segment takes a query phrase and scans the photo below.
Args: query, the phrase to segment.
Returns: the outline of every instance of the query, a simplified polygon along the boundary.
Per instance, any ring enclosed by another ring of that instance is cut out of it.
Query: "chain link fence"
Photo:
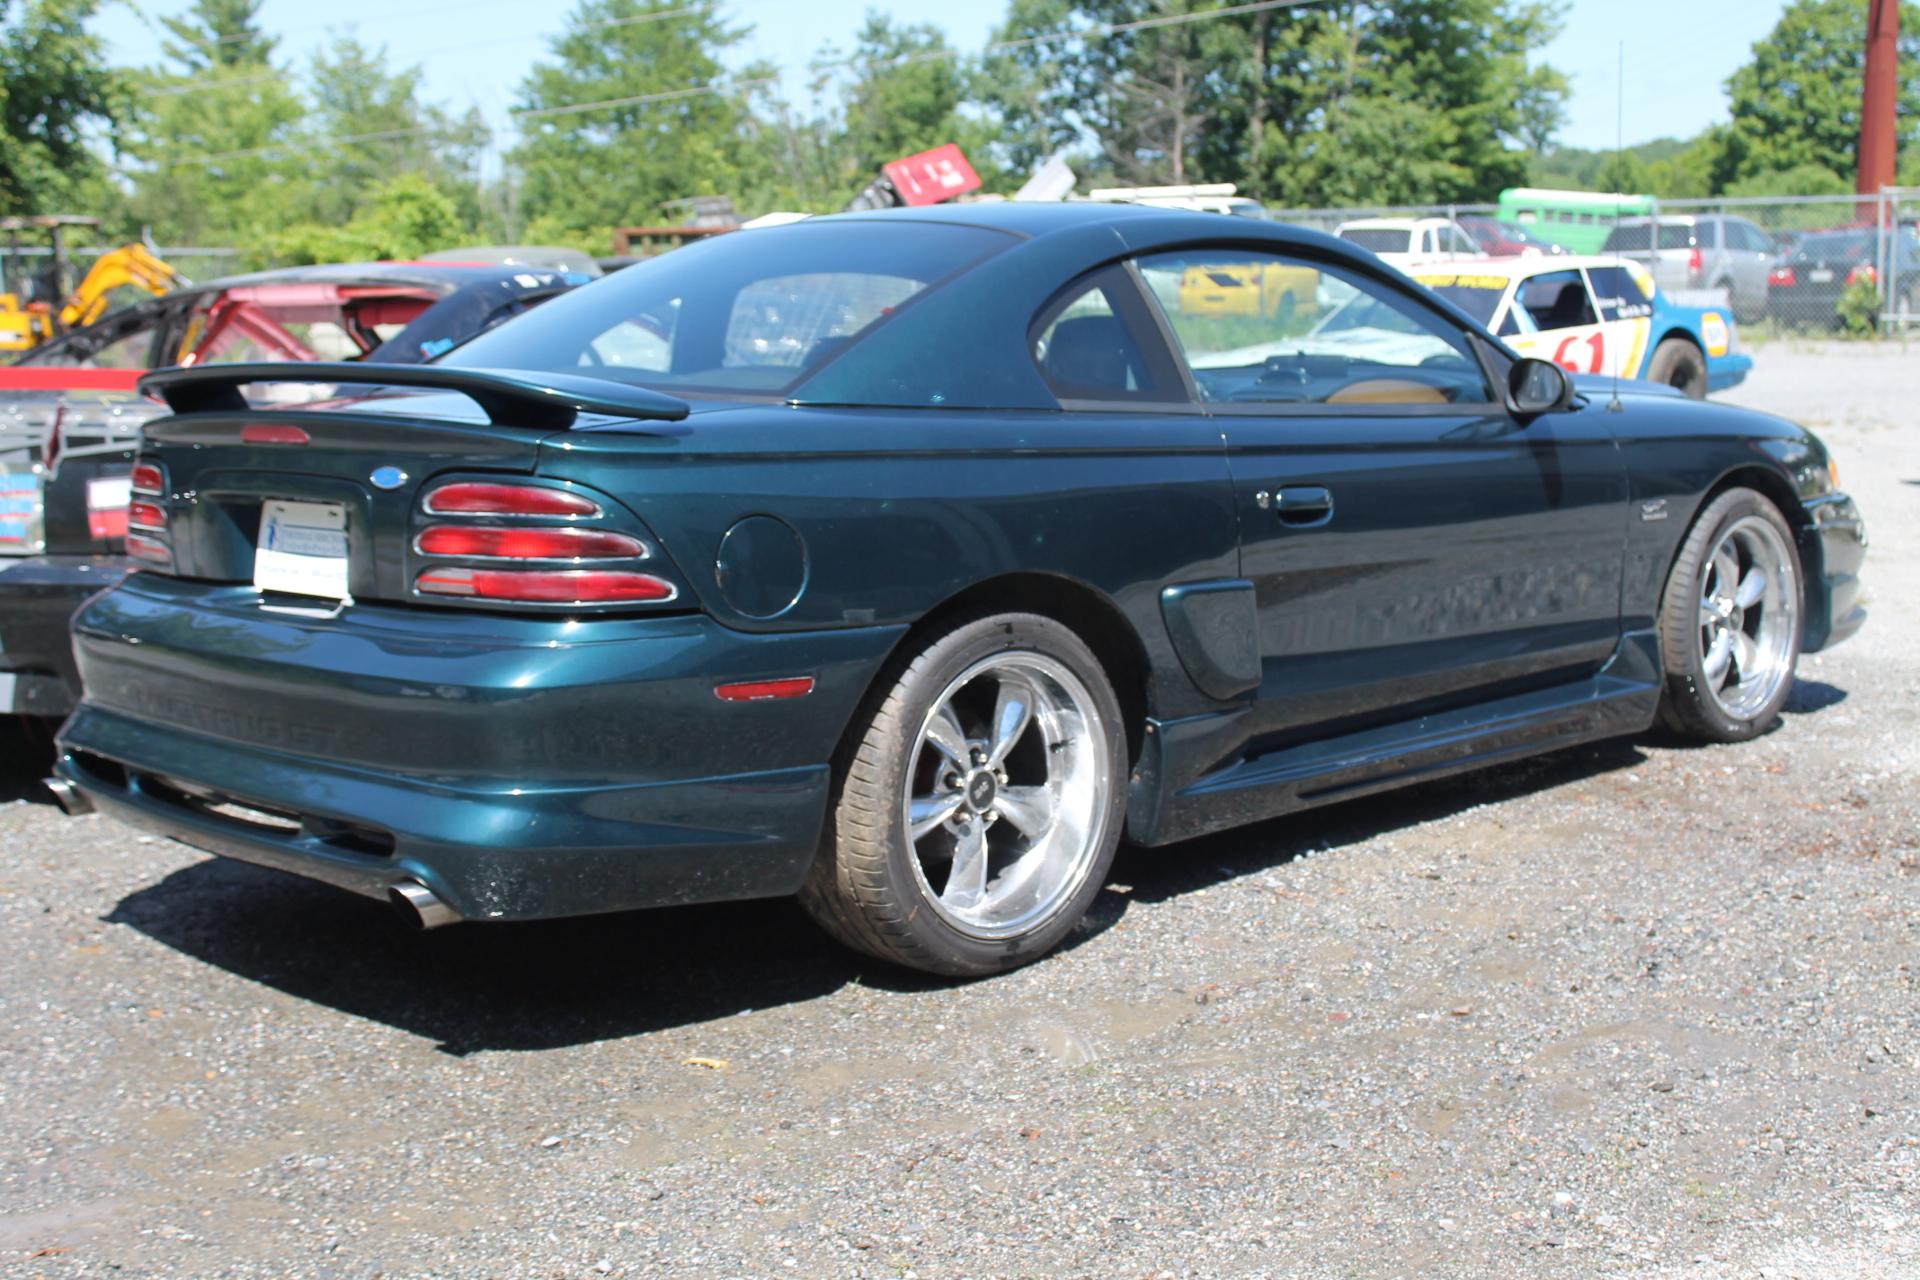
[[[1874,196],[1738,197],[1695,200],[1634,200],[1619,212],[1527,210],[1522,200],[1499,204],[1448,204],[1268,210],[1270,218],[1344,236],[1370,249],[1431,258],[1473,255],[1596,253],[1629,258],[1649,267],[1662,291],[1682,304],[1727,306],[1750,331],[1796,333],[1920,333],[1920,188],[1889,188]]]

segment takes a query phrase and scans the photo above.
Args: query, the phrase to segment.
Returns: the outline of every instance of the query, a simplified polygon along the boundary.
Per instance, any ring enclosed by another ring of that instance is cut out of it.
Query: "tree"
[[[398,71],[390,70],[384,49],[369,47],[350,37],[339,37],[313,59],[311,79],[312,109],[304,123],[311,175],[316,179],[317,221],[341,224],[351,219],[383,181],[409,174],[421,177],[453,201],[469,226],[479,220],[478,192],[480,155],[490,135],[474,109],[457,118],[420,99],[421,70],[417,66]]]
[[[537,63],[521,87],[518,111],[524,139],[508,158],[520,178],[519,205],[523,218],[546,216],[554,226],[579,230],[655,221],[664,202],[697,194],[728,193],[745,181],[757,181],[766,163],[749,144],[751,125],[743,93],[731,89],[719,56],[744,34],[721,21],[714,0],[581,0],[552,46],[553,61]]]
[[[1249,193],[1283,205],[1405,203],[1487,198],[1524,178],[1528,150],[1544,143],[1558,126],[1567,85],[1562,74],[1531,59],[1554,32],[1557,9],[1537,0],[1339,0],[1291,9],[1203,16],[1221,6],[1208,0],[1016,0],[996,39],[1021,43],[987,61],[988,96],[1006,124],[1007,151],[1016,164],[1088,136],[1097,141],[1102,168],[1135,182],[1233,181]]]
[[[307,111],[285,72],[268,61],[275,42],[261,34],[254,20],[259,0],[198,0],[186,17],[166,20],[174,38],[162,47],[170,63],[135,75],[125,150],[134,163],[129,214],[137,224],[152,225],[174,242],[225,244],[262,241],[314,206],[315,184],[307,177],[300,128]]]
[[[436,250],[454,247],[467,233],[467,225],[452,200],[420,174],[406,174],[372,187],[362,209],[346,224],[314,221],[297,224],[275,234],[270,240],[273,255],[278,261],[294,264],[416,258]]]
[[[255,68],[269,63],[278,39],[266,36],[256,21],[260,0],[195,0],[184,17],[164,17],[161,23],[174,39],[162,43],[163,54],[191,74],[240,67]]]
[[[1851,181],[1856,172],[1864,64],[1867,7],[1863,0],[1793,0],[1768,36],[1753,45],[1753,59],[1727,80],[1731,121],[1720,133],[1711,173],[1716,191],[1761,174],[1784,172],[1812,164]],[[1910,72],[1920,58],[1920,4],[1901,4],[1899,58],[1908,72],[1901,87],[1897,116],[1904,146],[1911,149],[1920,128],[1920,77]]]
[[[106,67],[104,44],[86,26],[98,10],[97,0],[29,0],[16,11],[12,0],[0,0],[0,214],[63,212],[92,205],[104,186],[104,167],[86,139],[89,128],[104,128],[111,139],[126,108],[120,76]]]

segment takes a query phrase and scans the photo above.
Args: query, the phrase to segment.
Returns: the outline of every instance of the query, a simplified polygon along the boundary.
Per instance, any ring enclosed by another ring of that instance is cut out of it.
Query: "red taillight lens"
[[[417,590],[426,593],[491,600],[554,604],[651,603],[672,600],[677,592],[671,583],[648,574],[603,570],[501,570],[466,568],[437,568],[421,573],[415,582]]]
[[[1873,265],[1866,263],[1861,263],[1852,268],[1847,277],[1847,284],[1852,285],[1863,282],[1870,284],[1877,284],[1877,270]]]
[[[1704,263],[1702,250],[1696,246],[1689,251],[1688,268],[1690,277],[1697,279],[1703,273]]]
[[[247,444],[305,445],[310,443],[310,434],[300,427],[281,424],[256,424],[244,425],[241,434],[241,442]]]
[[[1769,284],[1773,287],[1794,287],[1797,283],[1797,272],[1791,267],[1784,266],[1773,269],[1769,275]]]
[[[642,558],[649,553],[639,539],[611,531],[573,527],[509,528],[434,526],[423,532],[417,540],[418,551],[430,555],[522,559]]]
[[[131,470],[131,486],[134,493],[157,496],[163,493],[165,481],[160,467],[150,463],[138,463]]]
[[[172,552],[165,542],[139,534],[129,533],[125,540],[125,547],[127,554],[135,559],[157,565],[172,565]]]
[[[432,491],[426,498],[425,509],[430,514],[458,514],[526,516],[571,516],[590,517],[602,514],[602,508],[590,499],[558,489],[537,486],[471,482],[462,482],[445,485]]]
[[[134,500],[126,509],[128,522],[133,527],[152,530],[164,530],[167,525],[167,514],[164,508],[152,502]]]

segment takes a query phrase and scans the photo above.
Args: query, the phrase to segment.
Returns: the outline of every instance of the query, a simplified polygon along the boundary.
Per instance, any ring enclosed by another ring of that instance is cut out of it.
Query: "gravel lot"
[[[1151,853],[1123,851],[1114,884],[1068,951],[1013,976],[963,986],[916,980],[840,953],[785,902],[406,935],[382,906],[138,836],[104,818],[68,820],[33,794],[39,767],[20,749],[0,780],[0,1269],[20,1275],[339,1276],[1472,1276],[1920,1276],[1920,713],[1920,432],[1913,421],[1920,348],[1774,344],[1733,399],[1799,417],[1824,433],[1869,518],[1874,620],[1854,642],[1809,660],[1780,730],[1744,748],[1688,749],[1654,737],[1583,749]]]

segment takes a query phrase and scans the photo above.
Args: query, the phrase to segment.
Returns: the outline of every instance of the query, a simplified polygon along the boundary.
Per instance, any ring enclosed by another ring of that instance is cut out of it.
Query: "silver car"
[[[1738,321],[1753,322],[1765,315],[1770,273],[1776,260],[1773,242],[1755,223],[1737,216],[1707,214],[1625,218],[1608,234],[1601,251],[1647,263],[1660,287],[1668,292],[1705,289],[1726,291]]]

